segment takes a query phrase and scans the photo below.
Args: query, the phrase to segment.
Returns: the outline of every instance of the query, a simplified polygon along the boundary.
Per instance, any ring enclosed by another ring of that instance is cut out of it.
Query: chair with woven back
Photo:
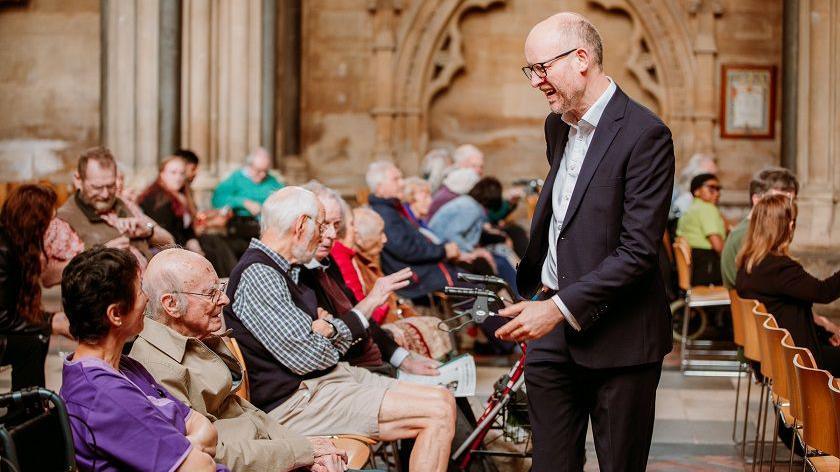
[[[766,322],[770,327],[778,328],[778,324],[773,316],[769,314],[761,303],[755,302],[752,311],[752,320],[758,337],[761,361],[760,366],[760,372],[762,376],[762,384],[759,407],[759,413],[755,441],[756,446],[753,451],[753,471],[757,464],[763,462],[766,436],[767,416],[771,399],[771,390],[774,377],[772,359],[769,352],[768,340],[763,329]]]
[[[772,378],[771,389],[775,415],[771,460],[771,471],[775,468],[777,452],[779,430],[781,425],[791,429],[794,425],[794,418],[790,411],[790,400],[792,396],[788,375],[793,375],[791,364],[789,369],[785,364],[785,357],[782,344],[784,339],[790,336],[789,332],[785,329],[774,326],[775,320],[771,318],[763,324],[761,333],[766,339],[767,350],[772,372]]]
[[[677,237],[673,243],[674,254],[677,270],[678,284],[684,295],[685,304],[682,322],[680,342],[680,358],[681,370],[685,372],[692,364],[690,357],[690,346],[688,329],[691,310],[695,308],[727,306],[731,304],[729,293],[724,286],[696,286],[691,283],[691,247],[684,238]]]
[[[379,442],[366,436],[354,435],[338,435],[330,437],[338,449],[346,451],[348,458],[348,467],[354,469],[360,469],[369,464],[373,452],[372,447]],[[235,394],[248,402],[250,399],[248,375],[244,357],[235,338],[227,337],[222,337],[225,344],[234,356],[241,367],[243,375],[242,381]]]
[[[833,378],[829,372],[815,367],[808,367],[801,354],[797,354],[793,360],[795,371],[799,385],[799,392],[802,409],[802,436],[809,451],[806,455],[806,462],[816,472],[830,471],[835,472],[840,470],[840,444],[838,444],[838,428],[833,413],[834,403],[829,384],[833,382]]]

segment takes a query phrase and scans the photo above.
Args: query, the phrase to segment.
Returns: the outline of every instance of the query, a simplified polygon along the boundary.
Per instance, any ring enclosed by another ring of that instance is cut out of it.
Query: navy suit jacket
[[[557,243],[558,295],[581,326],[580,333],[564,322],[543,338],[529,343],[528,362],[569,360],[584,367],[603,368],[630,366],[660,361],[672,348],[670,311],[657,261],[669,208],[674,172],[674,153],[670,131],[657,116],[616,89],[599,122],[580,171]],[[541,271],[549,246],[548,238],[552,215],[552,189],[563,155],[570,127],[556,114],[550,114],[545,123],[547,157],[551,167],[537,204],[531,227],[531,240],[517,272],[518,288],[523,295],[533,296],[541,286]]]

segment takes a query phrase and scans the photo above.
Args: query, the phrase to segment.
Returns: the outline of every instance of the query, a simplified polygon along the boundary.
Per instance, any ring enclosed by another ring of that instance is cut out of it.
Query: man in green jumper
[[[265,148],[258,148],[248,156],[242,168],[235,171],[218,185],[213,194],[212,203],[215,208],[230,208],[234,214],[228,225],[228,231],[234,251],[238,258],[247,247],[251,238],[259,237],[259,223],[257,219],[262,207],[262,203],[274,192],[285,186],[269,173],[272,163],[271,157]]]

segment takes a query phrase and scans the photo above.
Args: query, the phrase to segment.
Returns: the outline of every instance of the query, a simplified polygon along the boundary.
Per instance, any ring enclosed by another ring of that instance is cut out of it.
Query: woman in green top
[[[692,179],[690,189],[694,199],[685,214],[679,219],[676,235],[685,239],[692,248],[692,285],[718,285],[722,284],[720,268],[720,254],[723,250],[726,233],[724,220],[717,206],[720,196],[721,187],[718,178],[713,174],[700,174]]]

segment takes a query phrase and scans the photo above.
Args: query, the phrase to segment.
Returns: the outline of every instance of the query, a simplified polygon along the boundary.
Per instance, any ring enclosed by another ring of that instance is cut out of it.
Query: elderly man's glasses
[[[547,74],[547,69],[553,62],[566,56],[579,49],[576,47],[560,54],[549,60],[531,65],[522,67],[522,70],[528,80],[531,80],[533,75],[535,75],[539,78],[545,78]]]
[[[178,293],[197,296],[206,297],[210,298],[213,304],[217,304],[225,290],[227,285],[227,281],[221,281],[214,286],[209,293],[192,292],[182,291],[175,291],[171,293]]]
[[[302,215],[305,217],[313,220],[316,224],[319,230],[319,234],[323,234],[327,232],[331,228],[337,231],[338,224],[332,224],[328,222],[324,221],[319,221],[309,215]]]
[[[713,192],[717,192],[717,193],[721,192],[722,188],[720,185],[706,184],[705,184],[702,186]]]

